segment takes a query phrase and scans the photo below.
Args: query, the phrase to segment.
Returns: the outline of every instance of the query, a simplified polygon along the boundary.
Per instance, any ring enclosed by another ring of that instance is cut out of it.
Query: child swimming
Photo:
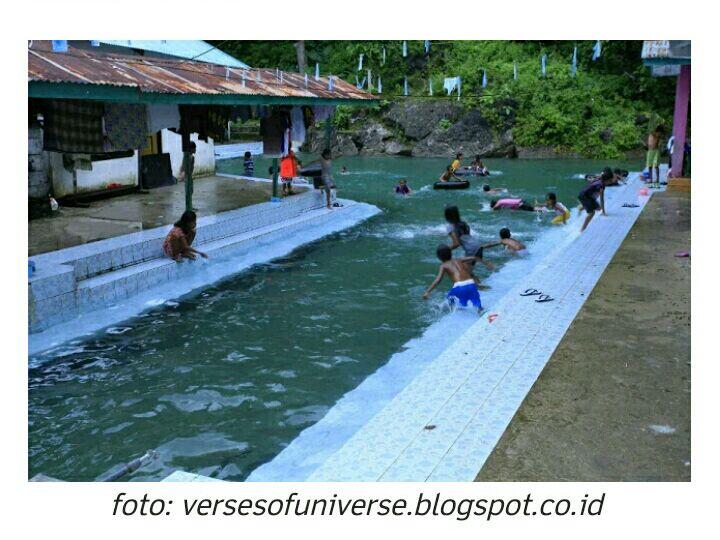
[[[506,251],[512,252],[516,254],[523,254],[526,250],[526,246],[521,242],[511,237],[511,233],[509,228],[502,228],[499,232],[500,240],[497,242],[490,243],[483,246],[484,249],[500,246],[504,246]]]
[[[476,282],[471,273],[470,265],[474,263],[475,257],[465,257],[457,259],[452,259],[452,251],[450,247],[444,244],[440,244],[436,250],[436,254],[441,263],[437,276],[427,289],[423,295],[423,299],[427,299],[432,291],[442,280],[446,273],[453,283],[453,286],[447,294],[447,299],[451,306],[458,304],[464,307],[471,303],[477,310],[482,310],[482,306],[479,291]]]
[[[521,198],[503,198],[499,199],[495,199],[491,200],[490,205],[493,211],[505,209],[528,211],[536,211],[537,209],[535,206],[528,204]]]
[[[565,224],[570,217],[570,211],[561,203],[557,201],[557,196],[553,191],[547,194],[545,202],[545,206],[548,210],[556,212],[557,214],[551,221],[552,224]]]
[[[484,184],[482,190],[486,193],[494,194],[507,193],[507,189],[505,188],[491,188],[489,184]]]
[[[395,194],[404,195],[408,195],[412,193],[412,189],[407,185],[407,181],[403,179],[401,179],[395,187]]]

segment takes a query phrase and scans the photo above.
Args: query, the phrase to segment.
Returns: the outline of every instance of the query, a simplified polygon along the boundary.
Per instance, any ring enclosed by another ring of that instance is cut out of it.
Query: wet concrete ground
[[[477,477],[476,481],[690,481],[690,258],[675,258],[676,251],[690,251],[690,194],[666,192],[654,195],[613,259]]]
[[[93,202],[88,209],[61,206],[56,216],[32,220],[28,224],[29,256],[160,226],[175,222],[185,209],[185,183],[153,189],[146,194],[136,193]],[[193,204],[200,217],[268,201],[271,195],[271,184],[216,176],[210,176],[194,180]]]

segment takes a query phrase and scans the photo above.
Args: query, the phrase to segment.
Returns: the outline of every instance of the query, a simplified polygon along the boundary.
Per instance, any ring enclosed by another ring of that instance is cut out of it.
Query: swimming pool
[[[486,239],[495,238],[500,227],[507,226],[536,253],[529,260],[513,261],[499,250],[490,257],[501,268],[487,281],[491,288],[482,295],[489,307],[514,281],[567,233],[528,212],[490,212],[480,187],[483,182],[507,187],[513,195],[539,200],[551,189],[571,207],[583,181],[579,174],[600,169],[605,163],[574,160],[487,160],[493,176],[475,182],[470,190],[441,192],[430,189],[446,162],[441,159],[357,157],[336,160],[336,171],[346,164],[350,173],[335,176],[342,197],[375,204],[384,212],[363,224],[300,248],[287,257],[257,267],[192,295],[173,301],[82,340],[75,340],[30,358],[29,383],[29,475],[41,472],[66,480],[90,480],[154,447],[160,458],[133,474],[132,479],[159,479],[178,468],[230,480],[242,480],[285,448],[300,432],[320,419],[339,398],[423,335],[427,329],[448,320],[439,304],[441,292],[425,303],[420,296],[436,272],[435,246],[446,239],[442,215],[444,204],[456,203],[475,233]],[[473,320],[465,317],[443,332],[424,338],[439,347]],[[407,178],[416,194],[400,199],[391,193],[398,178]],[[220,171],[242,173],[241,159],[221,162]],[[269,161],[258,159],[255,170],[266,171]],[[489,273],[481,267],[476,272],[485,279]],[[631,170],[632,162],[617,164]]]

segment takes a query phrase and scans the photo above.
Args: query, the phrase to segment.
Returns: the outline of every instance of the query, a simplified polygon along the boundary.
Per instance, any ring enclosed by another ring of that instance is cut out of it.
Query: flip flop
[[[546,294],[542,294],[537,300],[534,300],[538,303],[542,303],[547,302],[555,300],[549,296]]]
[[[685,251],[680,251],[675,254],[675,257],[683,258],[688,257],[690,257],[690,253]]]
[[[526,289],[523,293],[520,293],[520,296],[533,296],[542,295],[542,293],[536,289],[532,288],[528,288],[530,289]]]

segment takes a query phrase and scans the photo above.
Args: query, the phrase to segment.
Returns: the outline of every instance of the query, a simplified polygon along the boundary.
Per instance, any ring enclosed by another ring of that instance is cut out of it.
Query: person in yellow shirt
[[[456,158],[452,163],[451,165],[453,172],[461,166],[461,160],[463,156],[463,154],[461,153],[457,153]]]

